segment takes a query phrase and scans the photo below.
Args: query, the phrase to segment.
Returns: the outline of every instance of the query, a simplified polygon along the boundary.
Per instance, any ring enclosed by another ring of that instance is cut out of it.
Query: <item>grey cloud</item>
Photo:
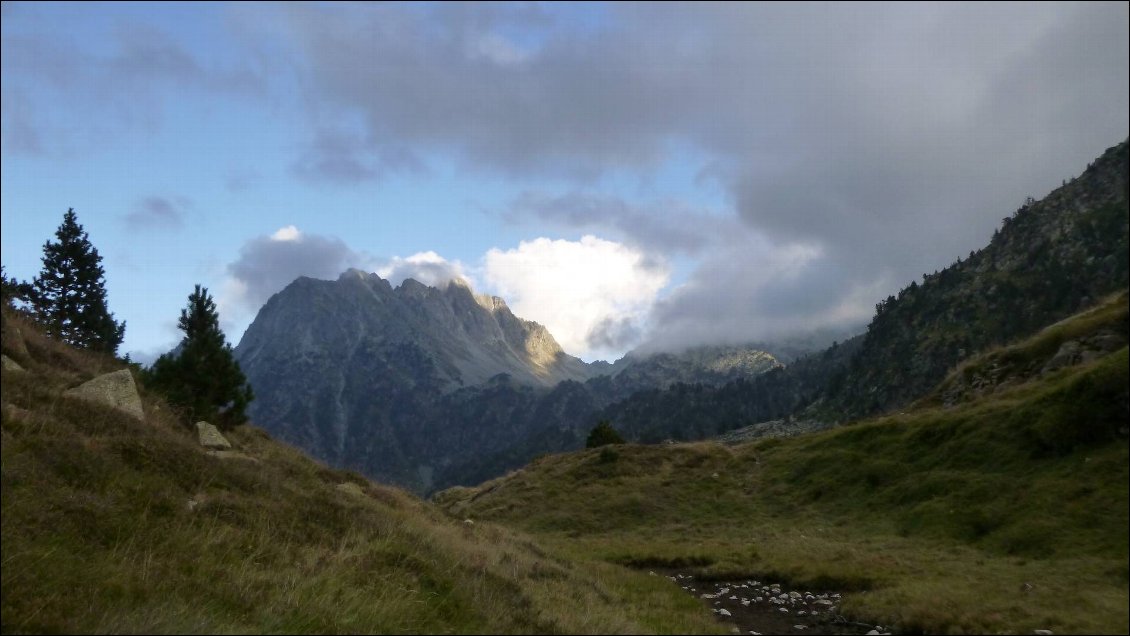
[[[865,306],[910,281],[986,243],[994,227],[1029,195],[1040,197],[1130,132],[1130,11],[1125,3],[940,4],[634,3],[611,5],[605,19],[577,27],[548,9],[520,12],[511,5],[442,4],[278,7],[310,101],[319,104],[313,126],[341,114],[360,124],[343,144],[308,159],[309,174],[379,177],[381,154],[404,148],[435,150],[462,161],[465,167],[510,175],[582,180],[586,193],[560,196],[528,195],[510,207],[511,220],[526,218],[577,227],[608,228],[653,251],[681,252],[702,260],[684,288],[668,297],[653,320],[656,333],[734,338],[810,324],[847,303]],[[600,191],[608,176],[647,173],[689,146],[701,181],[723,185],[732,216],[702,230],[696,225],[679,237],[678,226],[643,206],[622,204]],[[816,245],[823,256],[800,275],[769,284],[754,274],[763,264],[758,253],[793,244]]]
[[[378,179],[390,173],[397,172],[422,173],[427,171],[426,165],[415,153],[403,147],[373,147],[346,132],[322,128],[316,131],[313,138],[307,145],[302,155],[292,166],[295,175],[309,181],[327,181],[345,184],[351,184]]]
[[[617,196],[584,193],[577,191],[555,196],[527,190],[514,199],[502,215],[510,223],[519,224],[532,219],[549,222],[572,229],[587,231],[600,231],[649,250],[698,254],[712,244],[725,225],[733,222],[692,208],[678,201],[670,201],[648,205],[634,205]]]
[[[631,318],[617,318],[610,316],[605,318],[592,328],[586,338],[586,344],[590,350],[599,351],[623,351],[630,348],[639,343],[642,333],[638,324]]]
[[[214,68],[205,66],[167,34],[142,24],[119,24],[109,54],[92,53],[88,43],[67,41],[54,34],[32,29],[29,35],[5,32],[0,53],[4,82],[0,88],[5,152],[21,154],[74,153],[110,142],[124,130],[156,128],[160,123],[165,101],[185,90],[201,90],[218,94],[245,96],[261,94],[265,84],[256,72],[247,68]],[[83,94],[84,111],[80,114],[68,111],[72,95]],[[38,19],[31,13],[26,19]]]
[[[176,196],[171,199],[159,196],[148,196],[138,202],[133,211],[122,218],[131,228],[147,230],[160,229],[177,229],[183,227],[187,210],[191,205],[191,201],[184,196]]]
[[[324,279],[335,279],[344,271],[351,267],[363,267],[368,258],[352,250],[339,238],[305,234],[301,234],[296,240],[275,240],[267,236],[261,236],[244,243],[238,259],[226,267],[229,275],[244,285],[244,294],[240,300],[243,310],[256,311],[271,296],[300,276]]]
[[[225,177],[224,182],[225,188],[230,192],[242,192],[251,188],[261,179],[261,175],[255,170],[243,169],[229,171]]]

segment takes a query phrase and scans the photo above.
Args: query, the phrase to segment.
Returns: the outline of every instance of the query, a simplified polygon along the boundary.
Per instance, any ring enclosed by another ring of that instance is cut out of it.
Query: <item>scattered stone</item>
[[[208,450],[205,454],[223,460],[229,460],[229,459],[249,461],[255,463],[259,463],[258,459],[237,451]]]
[[[789,613],[789,611],[787,608],[781,607],[777,609],[779,610],[778,611],[782,613]]]
[[[806,625],[798,624],[793,626],[793,629],[798,630],[804,630],[808,628]]]
[[[206,448],[214,450],[228,450],[233,447],[230,443],[220,432],[215,426],[205,421],[199,421],[195,424],[198,434],[198,438],[200,445]]]
[[[144,421],[144,413],[139,395],[131,373],[128,369],[122,369],[117,371],[101,375],[74,388],[64,391],[64,395],[84,400],[102,403],[115,408],[137,419]]]
[[[879,636],[880,632],[876,630],[872,629],[866,633],[866,636]]]
[[[718,613],[723,616],[731,616],[732,614],[728,610],[724,609],[720,609]]]
[[[1038,636],[1053,636],[1054,632],[1050,630],[1042,629],[1038,629],[1033,632]]]
[[[0,354],[0,359],[2,359],[2,367],[4,371],[13,372],[24,372],[24,368],[14,360],[6,355]]]
[[[353,482],[343,482],[335,486],[336,489],[347,494],[358,496],[364,496],[364,491],[359,485]]]
[[[1075,341],[1067,341],[1062,344],[1056,354],[1045,364],[1041,370],[1041,374],[1046,374],[1064,367],[1076,364],[1079,360],[1082,349],[1079,342]]]

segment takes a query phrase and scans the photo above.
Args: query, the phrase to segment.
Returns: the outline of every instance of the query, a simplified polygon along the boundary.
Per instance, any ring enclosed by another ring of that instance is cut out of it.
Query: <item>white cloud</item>
[[[484,256],[483,275],[490,290],[505,299],[517,316],[544,324],[567,352],[588,359],[617,357],[634,343],[623,339],[639,333],[659,292],[668,282],[670,273],[667,265],[625,245],[587,235],[579,241],[555,240],[544,238],[521,242],[517,248],[508,250],[492,249]]]
[[[272,234],[270,238],[275,241],[296,241],[300,239],[302,235],[301,233],[295,225],[287,225],[289,226],[282,227]]]
[[[376,268],[375,273],[382,278],[389,281],[393,286],[397,286],[410,277],[428,286],[439,287],[454,279],[462,279],[474,287],[471,277],[466,272],[462,263],[458,261],[449,261],[433,251],[420,252],[404,258],[400,257],[393,257],[386,263]]]

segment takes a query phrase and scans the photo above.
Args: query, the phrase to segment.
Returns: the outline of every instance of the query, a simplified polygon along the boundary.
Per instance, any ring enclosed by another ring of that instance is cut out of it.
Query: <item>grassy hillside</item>
[[[355,474],[325,468],[249,426],[228,435],[242,457],[222,458],[205,453],[190,432],[158,397],[143,395],[146,422],[135,421],[111,409],[61,396],[62,390],[122,364],[69,349],[44,338],[31,325],[4,311],[3,351],[27,371],[3,371],[2,462],[2,632],[159,632],[566,633],[717,632],[720,628],[697,602],[663,580],[600,561],[564,559],[551,554],[523,534],[486,523],[467,524],[402,491],[373,484]]]
[[[452,489],[435,498],[452,513],[497,521],[530,532],[565,554],[590,555],[625,564],[695,566],[706,576],[777,576],[810,587],[857,591],[842,604],[846,613],[905,631],[962,632],[1033,631],[1124,633],[1128,626],[1128,508],[1130,475],[1126,424],[1130,415],[1126,337],[1127,296],[1123,294],[1097,310],[1056,325],[1028,341],[968,362],[948,380],[953,385],[972,369],[996,368],[1002,358],[1029,361],[1016,367],[1026,369],[1052,355],[1065,341],[1113,331],[1123,338],[1118,350],[1051,371],[1009,375],[991,390],[968,395],[947,409],[934,398],[907,412],[801,438],[761,441],[732,448],[710,443],[650,446],[627,445],[543,458],[527,468],[474,489]]]

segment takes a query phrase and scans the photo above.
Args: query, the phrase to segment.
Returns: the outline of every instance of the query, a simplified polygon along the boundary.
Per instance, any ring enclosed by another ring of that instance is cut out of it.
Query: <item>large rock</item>
[[[0,359],[2,359],[2,366],[3,370],[13,372],[22,372],[25,370],[15,361],[6,355],[0,355]]]
[[[131,373],[128,369],[123,369],[99,376],[77,387],[65,391],[63,395],[85,400],[106,404],[115,408],[139,420],[144,420],[144,413],[139,395]]]
[[[215,426],[208,422],[204,421],[200,421],[195,424],[198,434],[199,443],[206,448],[214,450],[227,450],[233,448],[230,443],[220,432]]]

